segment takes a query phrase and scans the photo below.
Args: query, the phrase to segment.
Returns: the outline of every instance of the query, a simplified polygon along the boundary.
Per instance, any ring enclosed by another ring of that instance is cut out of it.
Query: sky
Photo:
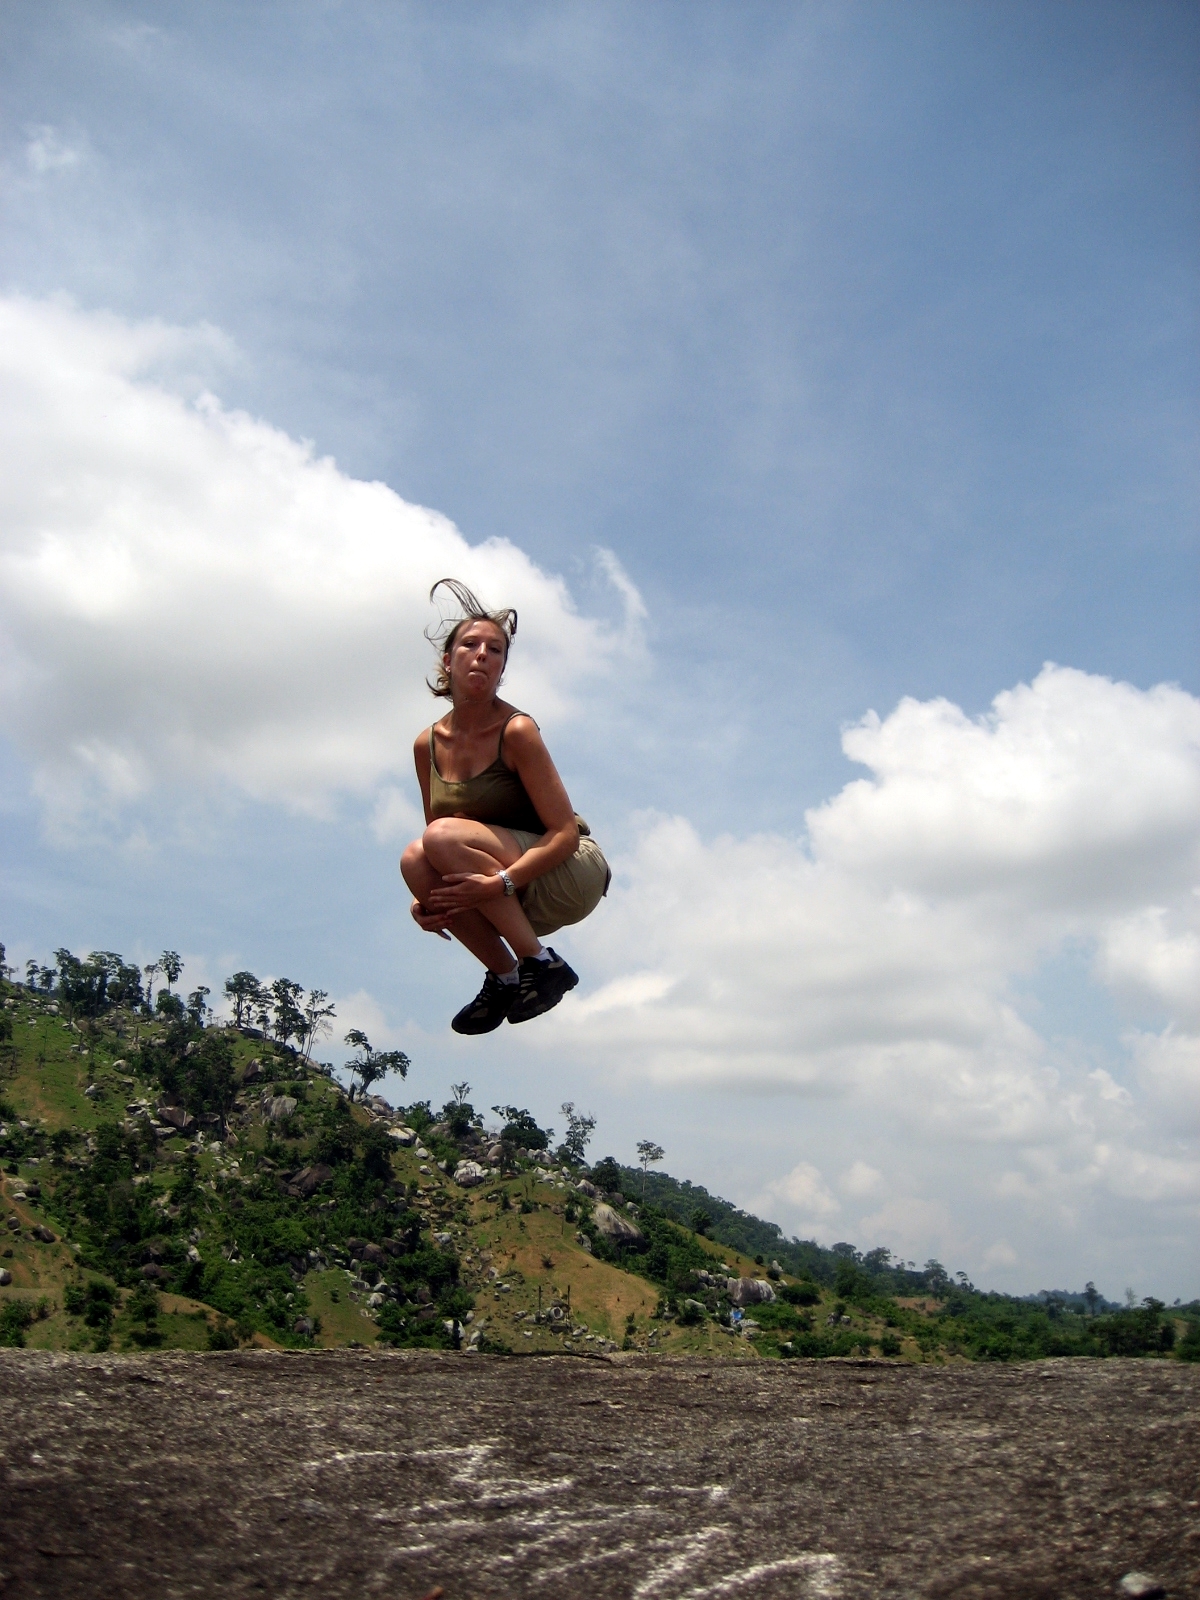
[[[329,990],[339,1009],[329,1060],[352,1024],[413,1060],[389,1097],[441,1101],[465,1078],[477,1107],[516,1102],[561,1130],[564,1099],[597,1116],[593,1156],[660,1142],[665,1166],[803,1236],[928,1259],[1012,1293],[1067,1286],[1191,1299],[1200,1285],[1200,743],[1196,523],[1199,13],[1173,3],[735,4],[21,4],[0,0],[0,933],[18,965],[60,947],[185,955],[184,988],[246,969]],[[521,613],[505,694],[537,717],[573,798],[613,862],[613,891],[589,921],[553,937],[582,980],[553,1015],[473,1041],[447,1027],[479,982],[470,958],[414,928],[395,863],[420,823],[411,741],[431,717],[428,588],[449,574]]]

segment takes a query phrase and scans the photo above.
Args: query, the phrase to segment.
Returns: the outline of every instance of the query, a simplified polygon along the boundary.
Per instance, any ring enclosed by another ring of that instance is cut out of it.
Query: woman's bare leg
[[[509,834],[463,819],[445,819],[431,824],[422,839],[407,846],[401,861],[402,874],[415,899],[423,905],[429,892],[441,883],[443,875],[457,871],[493,875],[503,866],[511,865],[522,854]],[[447,918],[444,927],[490,970],[502,974],[512,970],[516,965],[509,944],[518,956],[535,954],[542,948],[517,898],[507,897],[482,908],[461,912]]]
[[[512,865],[523,854],[508,830],[463,819],[437,819],[427,827],[421,842],[425,863],[440,875],[463,873],[493,876],[503,867]],[[498,898],[478,908],[478,913],[512,949],[518,957],[537,955],[542,949],[517,896]]]

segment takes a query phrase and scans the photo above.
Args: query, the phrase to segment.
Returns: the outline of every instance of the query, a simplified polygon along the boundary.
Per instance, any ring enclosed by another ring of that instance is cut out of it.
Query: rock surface
[[[616,1244],[636,1244],[644,1241],[644,1234],[638,1225],[629,1218],[620,1214],[612,1207],[604,1203],[594,1205],[593,1214],[593,1221],[597,1229],[607,1238]]]
[[[1084,1600],[1120,1595],[1124,1575],[1147,1573],[1180,1600],[1200,1589],[1200,1529],[1193,1497],[1200,1468],[1200,1369],[1172,1362],[1059,1360],[1015,1366],[677,1360],[665,1357],[518,1360],[423,1353],[77,1355],[0,1351],[0,1570],[5,1600],[260,1596],[417,1600],[441,1584],[448,1600],[522,1600],[527,1597],[777,1600]]]

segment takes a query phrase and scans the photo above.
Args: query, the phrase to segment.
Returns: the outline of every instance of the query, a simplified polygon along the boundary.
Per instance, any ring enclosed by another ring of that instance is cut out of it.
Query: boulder
[[[168,1276],[166,1270],[159,1264],[151,1262],[142,1267],[141,1272],[142,1277],[152,1282],[164,1281]]]
[[[389,1137],[399,1145],[406,1148],[415,1144],[417,1136],[414,1130],[400,1124],[389,1129]]]
[[[1117,1586],[1118,1593],[1133,1600],[1158,1600],[1166,1595],[1167,1591],[1155,1578],[1144,1573],[1133,1571],[1124,1575]]]
[[[487,1170],[477,1162],[464,1160],[458,1163],[454,1171],[454,1181],[464,1187],[473,1187],[485,1181],[488,1176]]]
[[[56,1242],[56,1236],[49,1228],[42,1225],[36,1225],[31,1230],[32,1236],[39,1241],[45,1243],[52,1243]]]
[[[312,1337],[314,1332],[314,1325],[312,1321],[305,1317],[297,1318],[293,1326],[293,1334],[304,1337]]]
[[[592,1199],[598,1199],[600,1195],[599,1189],[586,1178],[578,1181],[576,1187],[579,1192]]]
[[[594,1207],[593,1221],[597,1229],[610,1241],[619,1245],[637,1245],[645,1242],[645,1237],[639,1226],[629,1218],[621,1215],[606,1203],[599,1203]]]
[[[363,1245],[361,1253],[361,1260],[380,1266],[386,1266],[388,1259],[387,1253],[381,1246],[373,1242],[368,1242]]]
[[[181,1107],[171,1105],[161,1104],[157,1107],[156,1114],[160,1122],[178,1131],[183,1132],[191,1131],[195,1125],[195,1118]]]
[[[315,1191],[334,1177],[333,1169],[324,1163],[315,1163],[299,1170],[287,1182],[288,1193],[293,1197],[305,1199],[310,1198]]]
[[[731,1298],[736,1306],[743,1307],[759,1304],[768,1304],[775,1301],[775,1291],[768,1280],[757,1280],[750,1278],[738,1278],[731,1292]]]
[[[10,1270],[0,1268],[0,1287],[5,1287],[11,1285],[13,1281],[12,1274]]]
[[[261,1059],[256,1057],[251,1059],[247,1064],[242,1075],[243,1084],[254,1082],[263,1076],[263,1068]]]
[[[290,1096],[283,1095],[265,1097],[262,1101],[263,1116],[273,1121],[281,1121],[291,1116],[297,1108],[297,1100]]]

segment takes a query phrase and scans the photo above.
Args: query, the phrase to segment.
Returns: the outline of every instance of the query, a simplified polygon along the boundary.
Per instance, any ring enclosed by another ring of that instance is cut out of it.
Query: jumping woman
[[[400,870],[414,897],[411,916],[423,930],[459,940],[487,969],[480,993],[453,1018],[451,1028],[462,1034],[485,1034],[504,1022],[521,1023],[553,1008],[578,981],[575,971],[539,938],[587,917],[607,892],[611,873],[584,820],[576,815],[534,720],[497,696],[517,626],[516,610],[487,611],[467,587],[453,579],[442,579],[430,591],[430,600],[444,586],[463,612],[431,636],[441,658],[431,692],[451,702],[452,710],[416,737],[414,754],[427,828],[403,853]]]

